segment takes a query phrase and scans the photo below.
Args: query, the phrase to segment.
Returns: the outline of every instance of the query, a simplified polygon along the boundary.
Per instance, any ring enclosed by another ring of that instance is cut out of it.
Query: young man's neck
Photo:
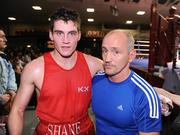
[[[77,51],[73,52],[73,54],[69,57],[64,57],[62,56],[58,53],[54,51],[53,50],[52,55],[57,64],[66,69],[70,69],[73,68],[76,63],[77,59]]]

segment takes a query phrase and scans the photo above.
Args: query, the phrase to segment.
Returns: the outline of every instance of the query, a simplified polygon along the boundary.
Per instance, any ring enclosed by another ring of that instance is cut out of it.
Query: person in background
[[[167,91],[164,89],[160,88],[156,88],[156,90],[158,93],[159,94],[163,95],[168,98],[171,99],[172,102],[178,106],[180,106],[180,95],[171,93],[172,92]],[[172,124],[172,131],[173,131],[172,135],[179,135],[180,131],[180,114],[178,114],[178,115],[175,119]]]
[[[172,20],[170,19],[175,19],[175,20],[179,25],[180,23],[180,15],[175,12],[177,12],[177,8],[174,6],[172,6],[169,10],[169,16],[166,17],[167,21]]]
[[[4,51],[7,46],[6,42],[7,42],[4,31],[1,28],[0,31],[0,135],[4,135],[7,134],[6,126],[7,122],[8,115],[11,107],[11,105],[16,94],[17,87],[15,77],[15,73],[13,69],[11,64],[8,59],[7,56]]]
[[[92,91],[92,109],[95,115],[96,123],[96,134],[99,135],[159,135],[161,130],[161,111],[160,100],[156,92],[152,86],[129,68],[130,62],[135,58],[136,54],[134,47],[134,40],[133,36],[129,33],[121,31],[117,29],[109,32],[104,38],[102,44],[102,54],[104,69],[105,73],[100,72],[93,78]]]
[[[23,68],[24,67],[21,67],[17,61],[14,61],[12,64],[13,68],[15,72],[15,75],[17,87],[18,89],[20,84],[20,79]]]
[[[77,44],[81,37],[80,24],[80,18],[79,14],[75,11],[70,9],[64,8],[58,9],[52,14],[50,24],[49,35],[50,39],[54,42],[54,50],[50,52],[44,54],[44,55],[33,60],[25,66],[21,75],[21,79],[20,86],[13,104],[8,121],[9,130],[11,135],[22,135],[24,112],[30,100],[35,88],[37,96],[37,101],[36,114],[39,119],[39,123],[34,131],[34,135],[64,135],[62,134],[70,135],[74,134],[87,135],[94,135],[95,133],[93,124],[88,114],[88,108],[90,104],[91,100],[91,80],[95,73],[103,68],[102,65],[102,61],[92,56],[84,54],[76,50]]]
[[[155,87],[156,90],[158,94],[163,95],[168,98],[174,103],[179,106],[180,106],[180,95],[172,93],[162,88]]]

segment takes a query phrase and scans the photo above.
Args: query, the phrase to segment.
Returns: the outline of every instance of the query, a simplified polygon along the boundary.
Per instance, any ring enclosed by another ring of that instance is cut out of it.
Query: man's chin
[[[108,70],[105,70],[105,72],[108,76],[112,76],[113,74],[113,72]]]
[[[1,44],[0,50],[3,51],[4,51],[4,50],[7,46],[8,45],[4,45],[2,46]]]
[[[7,46],[6,43],[5,45],[3,45],[4,50]]]
[[[62,55],[63,58],[69,58],[73,55]]]
[[[62,54],[61,56],[65,58],[69,58],[74,54],[72,53],[68,54]]]

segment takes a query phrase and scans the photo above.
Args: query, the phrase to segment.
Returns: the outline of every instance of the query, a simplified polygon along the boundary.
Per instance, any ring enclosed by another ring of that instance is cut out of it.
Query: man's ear
[[[78,42],[81,38],[81,31],[79,31],[78,34]]]
[[[129,62],[132,62],[136,57],[136,50],[134,49],[130,51],[129,56]]]
[[[50,40],[54,41],[53,40],[53,34],[51,30],[49,30],[49,36]]]

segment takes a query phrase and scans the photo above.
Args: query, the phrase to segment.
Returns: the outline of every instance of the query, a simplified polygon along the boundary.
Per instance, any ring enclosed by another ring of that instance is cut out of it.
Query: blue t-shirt
[[[136,72],[131,71],[131,73],[127,79],[121,82],[117,83],[110,81],[104,73],[98,74],[93,78],[92,102],[92,106],[96,119],[96,134],[99,135],[138,135],[139,132],[160,132],[161,128],[161,110],[159,97],[151,85],[135,73]]]

